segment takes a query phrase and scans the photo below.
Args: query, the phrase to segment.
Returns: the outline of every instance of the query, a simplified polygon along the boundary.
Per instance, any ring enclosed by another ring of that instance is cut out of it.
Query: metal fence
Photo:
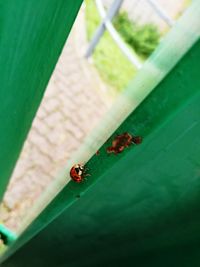
[[[104,4],[102,0],[95,0],[96,4],[96,6],[102,19],[102,21],[96,31],[92,39],[86,52],[86,58],[89,58],[92,54],[94,50],[101,38],[103,34],[107,29],[113,39],[124,54],[128,59],[137,69],[141,68],[142,64],[142,63],[138,57],[132,52],[130,48],[129,48],[113,26],[112,21],[113,17],[116,16],[122,6],[124,2],[124,0],[113,0],[109,7],[108,6],[108,2],[106,2],[108,8],[107,12],[105,9]],[[155,14],[170,27],[174,26],[175,21],[173,20],[156,0],[145,0],[146,4],[148,4],[152,9]],[[131,1],[128,2],[131,3]]]

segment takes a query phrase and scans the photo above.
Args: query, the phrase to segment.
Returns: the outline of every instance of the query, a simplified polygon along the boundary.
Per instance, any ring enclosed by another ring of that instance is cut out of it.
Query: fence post
[[[25,139],[43,95],[48,82],[62,49],[76,16],[82,2],[82,0],[61,0],[57,1],[51,0],[36,1],[32,0],[20,0],[16,1],[10,0],[1,2],[0,19],[1,23],[0,28],[1,33],[0,50],[0,75],[1,79],[0,94],[0,167],[1,172],[0,185],[0,200],[6,188],[6,187]]]

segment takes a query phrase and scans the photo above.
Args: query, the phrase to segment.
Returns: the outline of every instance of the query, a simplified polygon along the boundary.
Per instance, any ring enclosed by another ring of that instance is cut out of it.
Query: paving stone
[[[47,136],[42,136],[35,131],[34,134],[31,134],[30,137],[31,142],[35,144],[39,149],[41,151],[48,156],[51,151],[52,148],[50,143],[48,141],[46,137]],[[38,153],[38,163],[40,160],[40,153]],[[31,151],[28,153],[32,153],[32,151]]]
[[[48,135],[49,131],[50,133],[50,129],[46,122],[44,120],[40,120],[38,116],[37,120],[35,120],[32,127],[36,130],[37,130],[37,132],[41,135],[45,136]]]
[[[45,118],[47,114],[44,108],[40,108],[37,113],[37,117],[40,119],[44,119]]]
[[[56,124],[57,123],[58,123],[63,120],[63,116],[62,113],[57,110],[58,111],[56,111],[52,113],[45,119],[45,123],[47,123],[47,124],[50,128],[54,128]]]
[[[45,103],[45,109],[47,113],[48,114],[58,109],[60,104],[60,102],[58,98],[54,95],[54,97],[49,98]]]
[[[56,147],[66,139],[66,133],[64,127],[62,122],[62,124],[60,123],[58,124],[57,122],[57,124],[48,135],[47,137],[46,137],[48,141]]]

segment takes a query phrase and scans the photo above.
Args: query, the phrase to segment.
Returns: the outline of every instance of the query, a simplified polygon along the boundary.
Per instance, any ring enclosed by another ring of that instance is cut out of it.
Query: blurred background
[[[83,141],[112,105],[115,100],[126,88],[130,81],[136,76],[138,71],[160,43],[165,35],[192,2],[188,0],[176,0],[172,1],[162,0],[85,0],[50,80],[43,100],[35,118],[15,169],[3,201],[0,207],[0,221],[13,231],[18,232],[20,226],[33,205],[46,189],[66,163],[78,149]]]

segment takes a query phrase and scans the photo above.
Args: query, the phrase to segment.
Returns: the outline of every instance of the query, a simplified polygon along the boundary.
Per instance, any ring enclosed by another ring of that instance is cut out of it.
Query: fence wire
[[[183,5],[184,1],[176,0],[172,3],[161,0],[135,0],[131,1],[127,0],[95,0],[96,5],[102,20],[93,37],[86,52],[86,58],[89,58],[92,54],[95,48],[100,40],[103,33],[107,30],[120,49],[128,59],[137,69],[141,68],[142,63],[137,55],[132,52],[118,33],[112,24],[112,20],[114,16],[116,16],[120,9],[125,10],[128,14],[131,20],[136,21],[139,23],[153,23],[158,26],[161,31],[168,29],[174,25],[176,21],[172,18],[178,14],[180,14],[183,10]]]

